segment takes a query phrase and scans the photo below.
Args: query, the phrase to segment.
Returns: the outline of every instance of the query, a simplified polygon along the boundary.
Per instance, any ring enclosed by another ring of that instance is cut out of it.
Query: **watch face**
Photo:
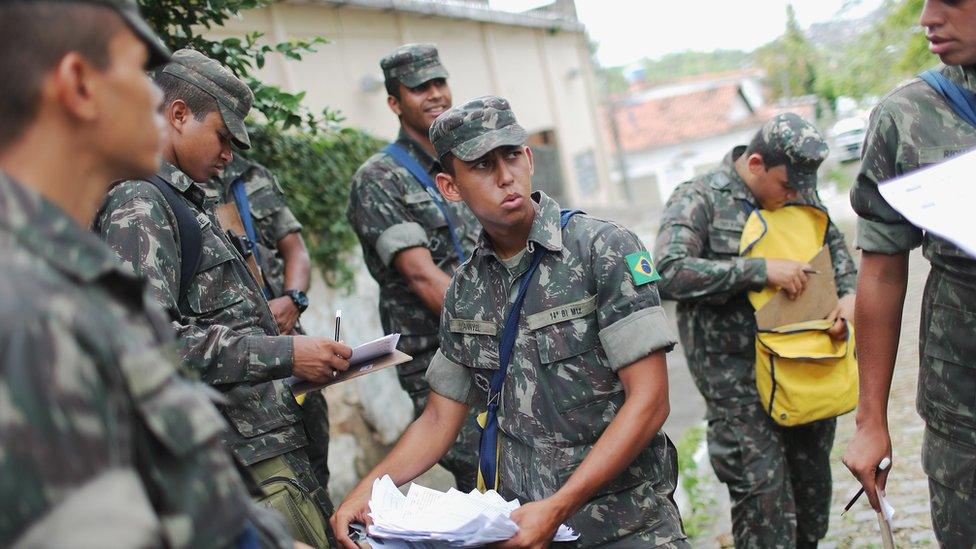
[[[299,309],[302,312],[308,307],[309,301],[305,293],[299,290],[293,290],[288,292],[288,294]]]

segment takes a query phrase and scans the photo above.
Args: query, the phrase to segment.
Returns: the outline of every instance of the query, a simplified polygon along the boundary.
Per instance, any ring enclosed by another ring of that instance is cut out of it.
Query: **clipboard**
[[[354,365],[334,378],[324,383],[315,383],[295,378],[286,381],[294,380],[291,384],[291,389],[295,397],[299,397],[311,392],[318,391],[332,385],[353,379],[410,361],[413,357],[398,350],[393,350],[392,352],[360,364]]]
[[[826,318],[837,306],[838,300],[833,268],[828,245],[824,245],[821,249],[808,263],[819,274],[808,274],[808,282],[802,293],[794,300],[790,300],[785,291],[781,290],[755,312],[758,330],[770,330],[784,325]]]

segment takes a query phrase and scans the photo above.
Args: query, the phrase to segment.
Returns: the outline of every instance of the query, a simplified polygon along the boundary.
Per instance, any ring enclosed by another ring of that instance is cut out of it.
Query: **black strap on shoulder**
[[[147,180],[160,191],[176,217],[178,234],[180,239],[180,276],[178,301],[182,300],[197,269],[201,258],[202,240],[202,232],[194,214],[172,186],[156,173]]]

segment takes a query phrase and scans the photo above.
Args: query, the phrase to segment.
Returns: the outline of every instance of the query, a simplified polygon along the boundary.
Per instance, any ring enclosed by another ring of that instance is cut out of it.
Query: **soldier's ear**
[[[188,122],[190,117],[192,117],[192,113],[186,103],[182,99],[177,99],[168,105],[164,106],[164,115],[168,123],[178,131],[182,131]]]
[[[395,97],[391,95],[388,95],[387,100],[388,105],[391,110],[397,117],[401,116],[402,112],[401,108],[399,104],[399,100]]]
[[[458,188],[456,178],[450,174],[445,172],[441,172],[436,175],[435,180],[437,187],[444,198],[453,202],[458,202],[462,201],[462,198]]]
[[[534,175],[534,161],[533,154],[529,146],[523,146],[524,152],[529,164],[529,171],[530,175]]]
[[[766,170],[765,163],[761,155],[757,153],[752,153],[747,160],[747,164],[749,169],[751,173],[758,175]]]

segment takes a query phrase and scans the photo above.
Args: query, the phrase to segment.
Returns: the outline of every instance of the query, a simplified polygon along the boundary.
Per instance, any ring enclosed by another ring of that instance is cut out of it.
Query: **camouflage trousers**
[[[718,478],[727,485],[732,502],[733,537],[737,548],[773,548],[814,547],[827,532],[831,494],[830,454],[835,435],[836,419],[824,420],[801,426],[788,428],[777,425],[765,412],[759,402],[731,407],[709,406],[710,410],[720,411],[708,423],[707,441],[711,464]]]
[[[476,412],[472,409],[469,413],[453,446],[439,462],[446,469],[454,476],[457,489],[464,492],[468,492],[476,487],[478,460],[478,449],[480,436],[476,424]],[[408,393],[414,408],[414,418],[418,418],[426,405],[430,389],[425,377],[427,368],[437,348],[414,354],[414,359],[398,367],[398,376],[401,387]]]
[[[976,461],[976,448],[960,442],[930,428],[926,428],[922,448],[922,459],[923,467],[929,478],[929,487],[931,499],[931,513],[933,528],[940,546],[948,548],[976,547],[976,477],[973,466]]]

